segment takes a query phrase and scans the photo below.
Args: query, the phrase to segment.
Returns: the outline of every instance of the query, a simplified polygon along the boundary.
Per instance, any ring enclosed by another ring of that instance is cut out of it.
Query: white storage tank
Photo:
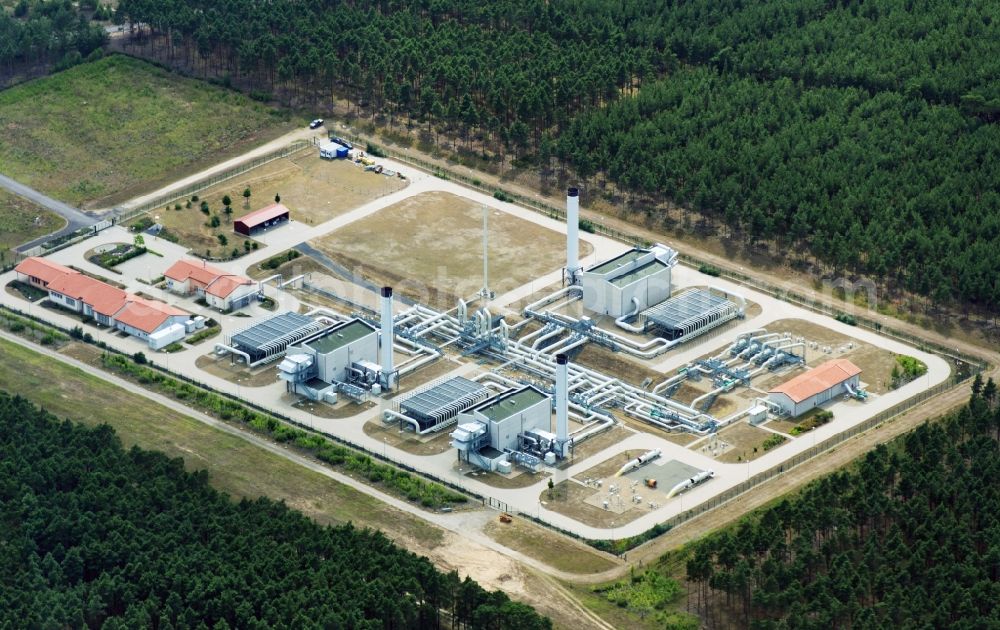
[[[545,464],[551,466],[555,465],[556,461],[556,455],[553,451],[549,451],[545,453],[544,460]]]
[[[371,393],[374,395],[380,395],[382,390],[381,384],[377,383],[373,383],[371,386]]]

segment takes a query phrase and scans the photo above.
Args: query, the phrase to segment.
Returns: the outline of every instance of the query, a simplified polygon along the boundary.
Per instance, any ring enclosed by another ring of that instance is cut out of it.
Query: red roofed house
[[[282,204],[276,203],[250,213],[234,221],[234,231],[245,236],[251,236],[256,232],[261,231],[290,220],[290,210]]]
[[[40,257],[29,257],[20,262],[15,268],[17,279],[22,282],[45,288],[50,282],[67,274],[78,274],[80,272]]]
[[[201,262],[186,260],[182,260],[177,262],[164,272],[168,290],[181,295],[196,295],[204,297],[209,306],[225,311],[238,309],[250,303],[259,292],[258,283],[246,277],[231,274]]]
[[[114,316],[125,304],[129,296],[127,292],[80,273],[67,274],[50,282],[48,286],[49,300],[62,306],[79,312],[86,316],[95,318],[101,325],[112,326]]]
[[[149,341],[149,336],[179,323],[183,335],[184,323],[191,316],[186,312],[161,302],[140,297],[74,270],[38,257],[24,259],[15,269],[19,278],[48,289],[48,299],[55,304],[93,318],[100,324],[122,330],[130,334]]]
[[[154,333],[170,326],[177,324],[183,329],[184,323],[190,316],[186,312],[158,301],[150,300],[136,296],[130,296],[124,307],[114,315],[115,327],[139,338],[146,339]]]
[[[792,417],[796,417],[844,393],[850,393],[859,389],[861,369],[846,359],[834,359],[805,372],[769,391],[769,400],[779,405]]]

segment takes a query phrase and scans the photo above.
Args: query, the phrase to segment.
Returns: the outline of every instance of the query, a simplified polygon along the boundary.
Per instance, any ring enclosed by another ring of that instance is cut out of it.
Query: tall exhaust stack
[[[568,282],[572,284],[575,280],[580,269],[579,256],[579,239],[578,235],[579,223],[579,192],[577,187],[570,187],[567,192],[566,218],[567,222],[567,253],[566,274]]]
[[[394,339],[392,287],[382,287],[381,292],[381,365],[383,373],[383,385],[387,390],[394,386],[392,375],[394,371],[393,360],[393,345]]]
[[[555,385],[556,401],[556,441],[560,450],[558,455],[565,458],[569,441],[568,434],[568,357],[564,354],[557,354],[556,359],[556,381]]]

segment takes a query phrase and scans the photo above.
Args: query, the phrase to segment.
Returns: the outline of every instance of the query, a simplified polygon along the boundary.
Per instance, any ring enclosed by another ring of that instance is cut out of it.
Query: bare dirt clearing
[[[416,195],[311,243],[335,261],[370,281],[394,286],[396,290],[418,301],[440,308],[452,308],[459,298],[475,294],[482,286],[482,241],[483,211],[481,206],[465,198],[447,193],[435,192]],[[497,293],[508,291],[562,266],[566,238],[560,233],[502,212],[491,210],[489,214],[489,287]],[[581,251],[590,247],[583,242]]]

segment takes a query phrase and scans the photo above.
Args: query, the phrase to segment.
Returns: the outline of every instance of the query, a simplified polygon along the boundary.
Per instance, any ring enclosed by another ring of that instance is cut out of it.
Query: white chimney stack
[[[381,364],[383,375],[383,385],[387,390],[395,385],[392,381],[394,369],[393,362],[393,348],[394,336],[392,287],[382,287],[381,292]]]
[[[570,187],[567,192],[566,221],[567,219],[567,254],[566,275],[569,282],[573,284],[580,269],[578,245],[579,245],[578,228],[579,230],[579,190],[575,187]]]
[[[564,354],[556,354],[556,380],[555,384],[556,404],[556,440],[560,450],[559,456],[565,458],[569,442],[568,433],[568,357]]]

